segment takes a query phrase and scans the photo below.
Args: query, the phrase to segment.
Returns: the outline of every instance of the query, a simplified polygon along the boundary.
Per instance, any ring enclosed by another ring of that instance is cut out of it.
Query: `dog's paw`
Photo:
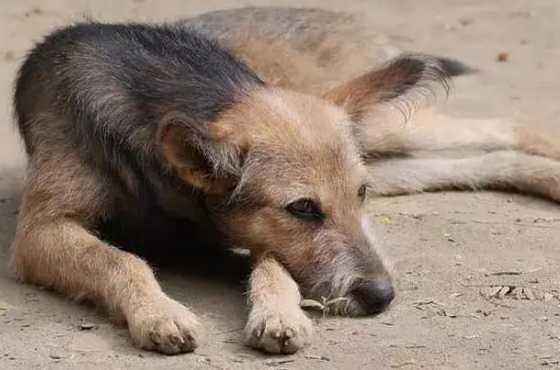
[[[290,354],[296,352],[308,342],[312,333],[312,322],[299,307],[296,307],[285,311],[281,311],[274,309],[253,308],[250,314],[245,329],[245,343],[249,346],[270,353],[279,353]]]
[[[156,351],[170,355],[194,351],[198,345],[201,335],[201,327],[197,317],[181,304],[169,298],[166,297],[160,300],[146,304],[136,309],[128,321],[130,334],[135,345],[143,349]]]

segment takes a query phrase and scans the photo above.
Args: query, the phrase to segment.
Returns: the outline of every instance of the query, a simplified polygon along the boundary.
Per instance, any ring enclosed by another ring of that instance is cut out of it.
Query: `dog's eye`
[[[320,220],[325,216],[322,212],[318,203],[312,199],[304,198],[305,199],[300,199],[289,204],[286,208],[286,210],[296,217],[305,219],[310,220]]]
[[[364,184],[359,188],[358,193],[358,197],[362,203],[363,202],[364,202],[366,198],[367,192],[367,186],[368,185]]]

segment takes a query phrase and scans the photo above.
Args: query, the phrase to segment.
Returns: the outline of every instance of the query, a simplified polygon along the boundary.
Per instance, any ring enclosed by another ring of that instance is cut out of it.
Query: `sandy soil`
[[[209,339],[196,353],[170,358],[132,348],[125,328],[117,328],[91,308],[74,304],[43,290],[17,283],[7,270],[7,249],[13,235],[24,165],[22,150],[11,124],[10,107],[11,85],[17,65],[32,42],[51,29],[87,14],[110,20],[167,20],[225,7],[274,4],[302,5],[302,1],[214,1],[210,2],[139,0],[116,1],[54,0],[3,0],[0,15],[0,310],[0,368],[82,369],[99,368],[301,369],[305,368],[344,369],[398,368],[525,369],[559,367],[560,355],[560,248],[560,212],[557,205],[524,196],[494,193],[442,193],[371,200],[370,208],[389,258],[394,262],[399,296],[391,309],[378,317],[363,319],[317,318],[314,343],[296,356],[267,357],[242,346],[241,331],[244,321],[243,275],[223,265],[215,269],[222,273],[209,277],[171,269],[158,272],[163,286],[172,296],[192,306],[208,325]],[[502,116],[544,126],[558,124],[560,113],[560,29],[560,3],[555,0],[524,1],[516,0],[427,0],[343,1],[305,1],[305,5],[364,14],[371,26],[389,35],[393,41],[404,48],[453,56],[481,69],[481,73],[455,81],[455,93],[445,109],[466,116]],[[523,287],[500,298],[487,298],[495,287]],[[509,54],[508,61],[499,64],[495,58],[501,51]]]

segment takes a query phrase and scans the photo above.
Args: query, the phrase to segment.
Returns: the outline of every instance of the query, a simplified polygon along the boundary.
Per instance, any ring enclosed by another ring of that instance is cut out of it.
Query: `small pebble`
[[[505,52],[500,52],[497,56],[496,60],[498,61],[496,62],[507,62],[509,59],[509,53]]]

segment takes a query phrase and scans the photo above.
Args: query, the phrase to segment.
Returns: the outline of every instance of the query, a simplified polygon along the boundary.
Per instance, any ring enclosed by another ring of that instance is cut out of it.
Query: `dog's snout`
[[[391,281],[387,280],[378,281],[374,280],[363,280],[350,292],[358,302],[366,314],[374,314],[382,312],[391,302],[394,298],[395,294]]]

